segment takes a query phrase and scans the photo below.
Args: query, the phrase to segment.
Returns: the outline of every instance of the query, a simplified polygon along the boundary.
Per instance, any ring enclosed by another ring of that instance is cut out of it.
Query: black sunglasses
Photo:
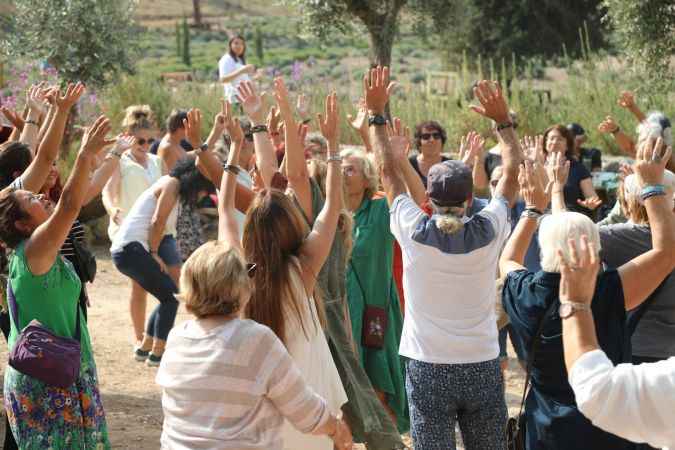
[[[252,133],[246,133],[244,136],[247,141],[252,142],[253,142],[254,138]]]
[[[147,143],[148,145],[152,145],[155,141],[154,137],[146,140],[145,138],[137,138],[136,141],[137,144],[141,146],[145,145]]]
[[[428,140],[433,137],[436,140],[441,140],[442,138],[442,134],[439,132],[436,132],[432,133],[422,133],[419,137],[423,140]]]
[[[257,269],[257,265],[254,263],[247,263],[246,265],[247,269],[247,273],[249,278],[254,278]]]

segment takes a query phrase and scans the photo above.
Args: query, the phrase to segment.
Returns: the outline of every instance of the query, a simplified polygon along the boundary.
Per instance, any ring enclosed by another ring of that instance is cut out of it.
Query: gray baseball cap
[[[427,178],[427,193],[429,197],[436,205],[445,207],[460,206],[470,198],[473,188],[472,170],[465,163],[455,160],[449,160],[434,165],[430,168]]]

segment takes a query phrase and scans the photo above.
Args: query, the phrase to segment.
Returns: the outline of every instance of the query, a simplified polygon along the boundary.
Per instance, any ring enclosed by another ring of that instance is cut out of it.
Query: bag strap
[[[521,416],[524,408],[525,401],[531,381],[531,373],[535,355],[541,341],[541,335],[547,318],[555,308],[558,302],[554,299],[546,310],[539,322],[536,334],[534,336],[531,348],[526,365],[526,377],[519,411],[518,416]]]
[[[14,325],[18,332],[22,331],[18,322],[18,310],[19,308],[10,282],[8,279],[7,290],[7,294],[9,306],[11,311],[12,321]],[[74,339],[79,342],[80,342],[81,337],[80,314],[79,297],[76,306],[76,326]]]

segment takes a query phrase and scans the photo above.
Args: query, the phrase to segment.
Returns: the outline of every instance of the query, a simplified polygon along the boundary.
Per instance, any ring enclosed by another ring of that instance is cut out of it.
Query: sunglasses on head
[[[246,265],[247,269],[247,273],[249,278],[254,278],[257,269],[257,265],[254,263],[247,263]]]
[[[137,138],[136,141],[137,144],[141,146],[147,145],[146,144],[151,145],[155,142],[155,139],[154,138],[150,138],[146,140],[145,138]]]
[[[441,140],[442,138],[442,134],[439,132],[436,132],[432,133],[422,133],[419,137],[423,140],[429,140],[432,138],[436,140]]]

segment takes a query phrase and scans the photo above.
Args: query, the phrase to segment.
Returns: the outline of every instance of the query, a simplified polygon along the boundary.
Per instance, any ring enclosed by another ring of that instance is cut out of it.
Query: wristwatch
[[[590,311],[591,309],[590,304],[583,303],[579,302],[567,302],[561,301],[559,309],[559,316],[563,319],[571,317],[575,312],[580,311]]]
[[[208,148],[209,148],[207,143],[204,143],[199,146],[192,149],[198,154],[208,150]]]
[[[383,126],[387,124],[387,120],[384,116],[379,114],[374,114],[376,115],[371,115],[368,120],[369,126],[377,125],[378,126]]]
[[[513,127],[513,123],[511,122],[506,122],[498,124],[496,128],[498,132],[499,131],[504,130],[504,129]]]

